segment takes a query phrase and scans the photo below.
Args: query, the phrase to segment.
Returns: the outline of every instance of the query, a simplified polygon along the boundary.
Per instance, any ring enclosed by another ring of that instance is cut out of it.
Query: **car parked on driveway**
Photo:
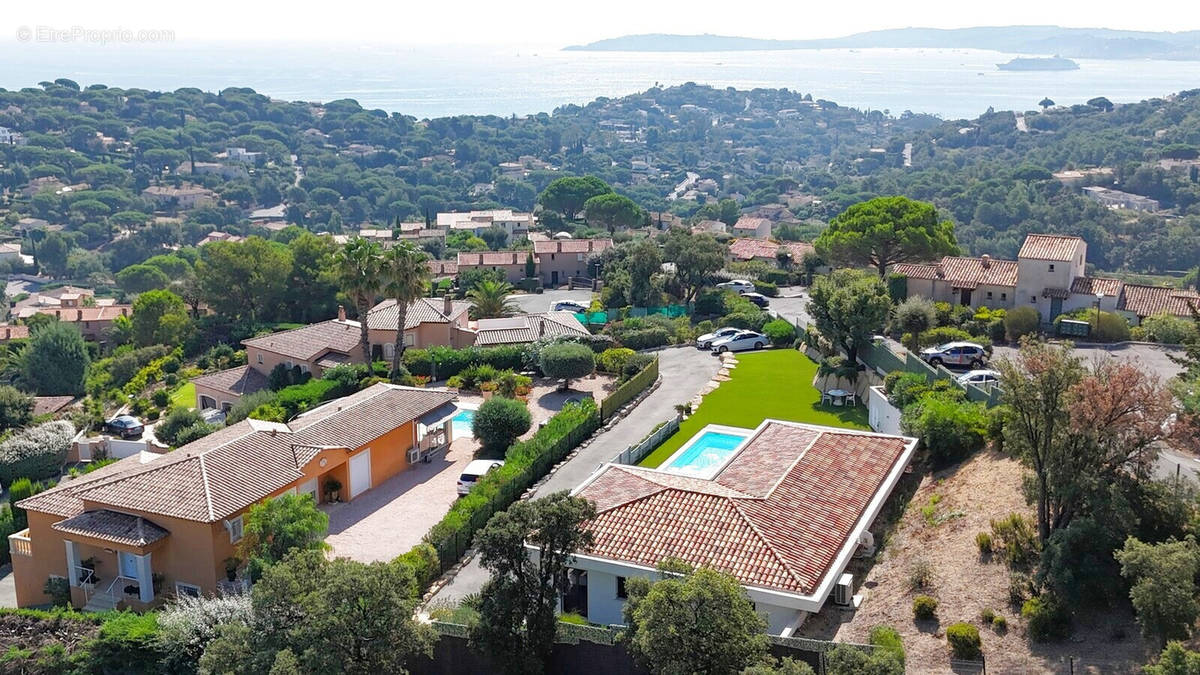
[[[554,304],[553,309],[555,311],[567,311],[575,313],[585,313],[588,311],[588,307],[578,302],[566,300],[568,301],[561,301]]]
[[[460,496],[468,494],[470,490],[478,481],[483,476],[498,467],[502,466],[505,462],[498,460],[477,459],[470,462],[463,470],[457,482],[457,492]]]
[[[755,288],[752,282],[745,280],[733,280],[717,284],[717,288],[725,290],[731,290],[740,294],[751,292],[754,292]]]
[[[711,349],[715,352],[720,353],[729,351],[732,352],[761,349],[767,345],[769,341],[763,334],[752,331],[743,330],[732,336],[720,339],[713,342]]]
[[[765,308],[768,306],[769,302],[768,298],[760,293],[753,292],[741,293],[741,297],[753,302],[757,306],[761,308]]]
[[[986,362],[987,358],[986,350],[978,344],[969,342],[950,342],[934,347],[927,348],[921,351],[920,358],[935,367],[939,365],[962,367],[969,367],[973,369],[981,369]]]
[[[960,385],[964,385],[971,384],[977,386],[989,386],[994,385],[999,381],[1000,375],[998,371],[986,369],[970,370],[956,378]]]
[[[135,417],[130,415],[120,415],[106,422],[105,429],[110,433],[118,436],[122,438],[141,437],[145,428],[143,423]]]
[[[697,346],[702,349],[710,349],[715,341],[732,336],[743,331],[743,329],[732,327],[725,327],[703,335],[697,338]]]

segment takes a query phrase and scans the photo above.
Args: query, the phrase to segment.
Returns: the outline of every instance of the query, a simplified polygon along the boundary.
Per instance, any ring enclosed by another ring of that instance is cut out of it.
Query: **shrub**
[[[473,347],[458,349],[445,346],[435,346],[428,349],[406,349],[403,358],[405,368],[413,375],[433,377],[444,379],[458,374],[465,369],[473,365],[486,363],[499,370],[522,370],[529,360],[529,347],[522,345],[503,345],[489,348]]]
[[[730,326],[747,330],[761,331],[764,325],[769,318],[766,313],[756,308],[750,310],[734,312],[726,315],[721,318],[718,323],[723,327]]]
[[[226,596],[197,598],[181,596],[160,611],[158,617],[157,645],[162,656],[162,664],[166,672],[186,672],[193,671],[206,646],[217,636],[217,626],[231,623],[250,625],[253,620],[253,609],[249,594],[235,594]]]
[[[791,344],[795,338],[795,327],[789,322],[783,319],[777,319],[766,323],[763,327],[763,333],[771,340],[772,344],[778,347],[783,347]]]
[[[919,335],[918,346],[924,348],[924,347],[937,346],[948,342],[959,341],[969,341],[973,340],[972,336],[966,331],[961,328],[946,326],[931,329],[923,332]]]
[[[617,374],[621,373],[622,369],[627,361],[635,354],[634,350],[627,348],[614,348],[603,351],[599,356],[597,360],[597,368],[602,372]]]
[[[995,612],[990,608],[986,608],[981,611],[980,618],[983,624],[991,624],[995,617]]]
[[[33,417],[34,398],[9,385],[0,385],[0,430],[23,427],[31,422]]]
[[[285,412],[286,418],[290,419],[296,415],[312,408],[322,402],[331,398],[331,393],[338,388],[337,382],[321,379],[319,380],[311,380],[303,384],[292,385],[278,391],[275,401]]]
[[[625,363],[621,373],[620,381],[624,382],[634,377],[654,361],[654,357],[648,354],[636,354]]]
[[[1008,517],[1000,519],[994,519],[990,521],[993,537],[1003,550],[1005,559],[1010,565],[1025,565],[1032,562],[1037,553],[1038,545],[1037,535],[1032,522],[1029,518],[1017,513],[1011,513]]]
[[[719,289],[706,289],[699,292],[695,300],[694,307],[694,313],[701,316],[710,316],[723,314],[725,310],[724,290]]]
[[[894,330],[909,335],[918,335],[936,326],[936,312],[933,303],[927,298],[920,296],[912,296],[896,305],[892,311],[892,323]],[[915,352],[916,345],[909,341],[905,346]]]
[[[1164,312],[1147,317],[1141,322],[1140,327],[1144,333],[1144,338],[1150,341],[1168,344],[1180,344],[1194,341],[1198,338],[1195,322]]]
[[[226,416],[226,424],[231,425],[241,421],[250,416],[251,412],[263,405],[274,402],[275,394],[268,390],[261,390],[248,394],[244,395],[236,401]]]
[[[420,588],[425,588],[437,578],[440,572],[439,561],[436,549],[428,543],[422,542],[403,554],[397,557],[394,562],[405,565],[413,572],[413,576]]]
[[[484,402],[476,412],[473,424],[473,436],[481,441],[483,452],[490,456],[502,456],[512,443],[531,427],[531,415],[525,404],[516,400],[500,397],[495,397]]]
[[[992,537],[988,532],[980,532],[976,534],[975,541],[981,555],[987,555],[992,553],[993,542]]]
[[[532,383],[532,379],[527,376],[517,374],[510,371],[506,371],[501,373],[495,382],[497,394],[509,398],[514,398],[518,396],[527,394],[530,390]]]
[[[49,577],[44,585],[43,590],[51,599],[51,605],[58,607],[65,607],[69,605],[71,601],[70,585],[67,579],[62,577]]]
[[[458,382],[457,387],[465,389],[478,389],[482,383],[496,380],[500,373],[494,366],[484,363],[480,363],[468,367],[464,369],[457,375],[452,378]]]
[[[623,346],[632,350],[640,350],[664,346],[670,343],[670,335],[667,330],[663,328],[654,327],[629,332],[622,334],[619,339]]]
[[[1015,572],[1010,574],[1008,590],[1009,602],[1013,607],[1020,608],[1023,604],[1032,594],[1032,581],[1027,575]]]
[[[1092,333],[1091,338],[1100,342],[1118,342],[1130,340],[1130,327],[1128,321],[1123,317],[1114,313],[1106,312],[1100,312],[1098,326],[1096,320],[1095,313],[1091,312]]]
[[[117,612],[108,616],[102,624],[96,638],[88,644],[89,662],[96,672],[117,672],[130,674],[155,673],[160,671],[157,637],[158,626],[156,613],[138,614],[130,612]]]
[[[927,560],[919,559],[912,564],[909,574],[909,586],[911,590],[925,589],[932,586],[933,578],[933,570],[931,565]]]
[[[593,353],[588,347],[578,344],[567,342],[551,345],[541,350],[539,366],[543,373],[548,377],[566,380],[563,388],[569,388],[570,380],[593,374],[595,367],[595,358]]]
[[[926,595],[919,595],[914,598],[912,606],[914,618],[918,620],[931,620],[935,618],[938,605],[938,601],[933,597]]]
[[[52,421],[19,432],[0,444],[0,485],[9,486],[17,477],[25,477],[34,480],[58,477],[75,433],[75,427],[68,421]]]
[[[160,408],[165,407],[170,403],[170,393],[165,389],[159,389],[153,393],[151,399],[154,404]]]
[[[902,666],[904,664],[906,657],[902,639],[897,630],[889,626],[883,625],[879,625],[872,628],[869,635],[869,643],[879,648],[887,651],[894,655]]]
[[[1049,594],[1030,598],[1023,603],[1021,610],[1021,615],[1027,622],[1028,633],[1031,639],[1037,642],[1059,641],[1066,638],[1071,632],[1070,614],[1063,605]]]
[[[154,432],[157,439],[173,447],[177,447],[182,444],[179,440],[179,435],[184,429],[204,422],[199,412],[191,409],[179,407],[174,409],[160,422],[155,427]]]
[[[991,623],[995,631],[1002,634],[1007,631],[1007,621],[1005,617],[1001,615],[995,615],[993,618]]]
[[[981,639],[978,630],[974,625],[964,622],[957,622],[947,627],[946,634],[949,645],[955,658],[971,660],[977,660],[981,655]]]
[[[754,280],[753,284],[756,292],[768,297],[777,297],[779,293],[777,284],[768,281]]]
[[[930,393],[922,397],[918,403],[918,409],[915,415],[905,415],[904,424],[906,432],[919,436],[931,459],[935,465],[942,466],[962,460],[984,447],[987,438],[989,417],[982,403],[964,402],[946,399],[935,393]]]
[[[203,422],[199,422],[183,428],[176,435],[176,442],[180,447],[199,439],[216,431],[218,427]]]

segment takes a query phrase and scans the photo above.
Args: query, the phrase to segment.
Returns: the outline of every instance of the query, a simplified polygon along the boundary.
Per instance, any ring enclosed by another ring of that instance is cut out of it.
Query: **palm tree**
[[[395,300],[397,311],[397,325],[391,372],[394,376],[400,370],[401,358],[405,347],[404,338],[407,310],[409,304],[422,296],[431,274],[426,261],[428,256],[410,242],[399,242],[384,254],[383,265],[383,276],[386,282],[384,290],[387,295]]]
[[[339,284],[355,306],[361,326],[360,343],[365,362],[369,367],[371,363],[367,316],[381,287],[382,250],[378,244],[366,239],[355,237],[345,244],[335,255],[335,266]]]
[[[516,304],[506,298],[514,290],[510,284],[504,281],[485,280],[476,284],[474,288],[467,293],[467,298],[472,301],[471,317],[475,319],[498,318],[510,316],[516,313],[519,309]]]

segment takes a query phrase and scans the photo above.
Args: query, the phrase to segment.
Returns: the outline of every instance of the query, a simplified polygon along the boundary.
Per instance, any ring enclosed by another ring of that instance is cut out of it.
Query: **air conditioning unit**
[[[834,589],[834,603],[840,606],[851,606],[853,603],[853,575],[846,573],[841,575]]]
[[[874,555],[875,550],[875,543],[873,535],[869,530],[864,530],[857,539],[858,549],[856,556],[861,557]]]
[[[408,461],[411,465],[420,461],[420,448],[412,448],[408,450]]]

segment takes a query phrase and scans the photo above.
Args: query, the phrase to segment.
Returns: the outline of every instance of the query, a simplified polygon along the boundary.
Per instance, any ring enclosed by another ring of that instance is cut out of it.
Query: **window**
[[[1036,301],[1036,297],[1032,296],[1030,298],[1030,303],[1032,304],[1036,304],[1037,300]]]
[[[177,596],[183,597],[184,596],[196,597],[197,598],[201,596],[201,588],[195,585],[182,582],[176,582],[175,587]]]
[[[1053,264],[1049,264],[1049,272],[1054,272],[1055,270],[1055,265]]]
[[[991,299],[993,298],[993,293],[990,291],[989,290],[986,294],[986,298],[990,300]]]
[[[241,515],[228,521],[227,530],[228,528],[231,543],[236,543],[242,539],[243,535],[243,519]]]
[[[1005,293],[1001,293],[1001,300],[1007,300],[1007,294]]]
[[[406,347],[413,347],[415,344],[415,336],[412,334],[405,334],[404,339],[404,343]]]
[[[616,579],[616,596],[620,599],[627,599],[626,582],[626,578],[618,576]]]
[[[261,365],[262,363],[263,365],[263,357],[261,353],[257,353],[257,363]]]

